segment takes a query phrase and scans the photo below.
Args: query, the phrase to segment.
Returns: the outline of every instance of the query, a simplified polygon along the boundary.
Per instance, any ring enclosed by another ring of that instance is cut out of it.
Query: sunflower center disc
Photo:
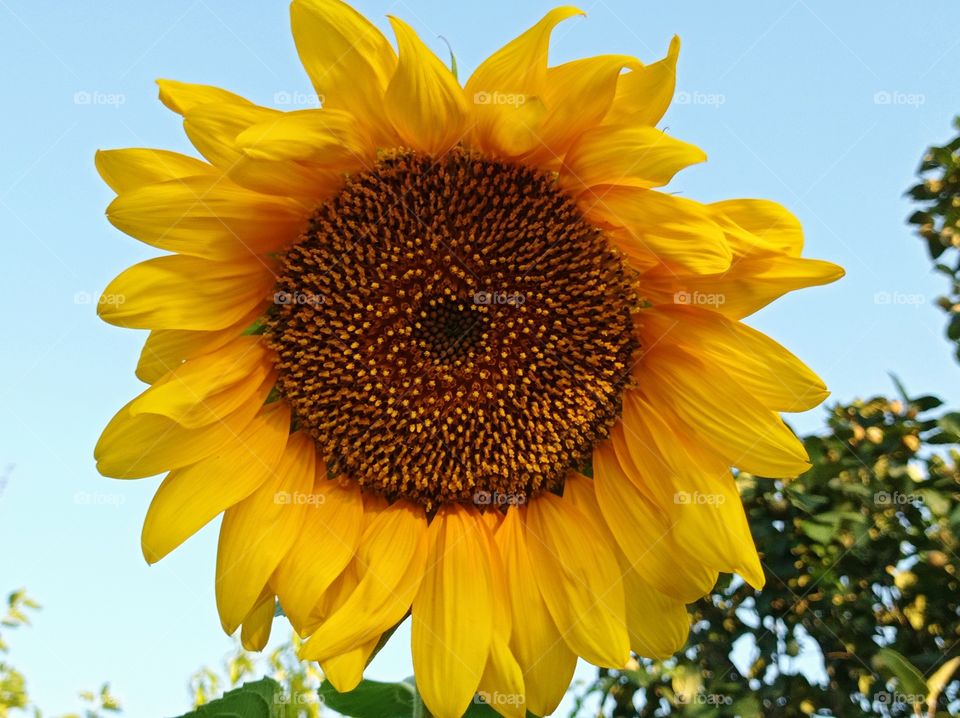
[[[630,275],[598,229],[589,225],[548,174],[456,150],[439,159],[405,151],[386,156],[370,171],[352,177],[340,194],[316,210],[306,231],[284,257],[265,337],[277,354],[278,390],[290,402],[297,427],[311,434],[333,473],[345,475],[391,498],[406,497],[433,509],[445,502],[522,503],[538,491],[559,489],[569,468],[583,465],[621,411],[620,398],[635,347],[630,313],[635,296]]]

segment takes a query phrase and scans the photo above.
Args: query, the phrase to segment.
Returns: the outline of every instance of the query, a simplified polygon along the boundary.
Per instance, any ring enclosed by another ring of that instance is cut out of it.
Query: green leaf
[[[911,403],[917,407],[920,412],[931,410],[942,405],[944,402],[937,397],[930,395],[925,395],[911,400]]]
[[[266,329],[266,322],[261,319],[257,319],[241,333],[245,336],[259,335],[263,334]]]
[[[903,693],[915,695],[926,695],[928,691],[926,681],[922,673],[906,658],[895,650],[888,648],[882,648],[873,656],[872,665],[879,671],[896,679]]]
[[[456,57],[449,42],[443,35],[438,36],[447,46],[450,57],[450,68],[453,75],[455,79],[458,79],[458,66],[457,62]]]
[[[320,698],[327,707],[352,718],[412,718],[416,688],[405,682],[388,683],[364,680],[352,692],[340,693],[326,680],[319,688]]]
[[[462,718],[496,718],[499,714],[491,707],[481,701],[475,696],[474,700],[470,705],[464,714]]]
[[[836,532],[836,526],[828,526],[809,520],[800,521],[800,528],[807,536],[816,542],[822,544],[827,544],[831,543]]]
[[[948,338],[954,341],[960,341],[960,314],[958,314],[953,317],[948,326],[947,333]]]
[[[288,701],[281,693],[280,685],[268,677],[257,681],[246,683],[237,688],[226,693],[220,698],[207,703],[184,715],[179,718],[281,718],[286,715],[285,708]]]
[[[942,256],[948,247],[940,240],[939,235],[927,236],[928,250],[932,258],[935,260]]]
[[[795,507],[805,512],[811,514],[817,511],[817,509],[829,503],[830,499],[815,494],[805,493],[792,488],[787,488],[785,492],[786,496]]]

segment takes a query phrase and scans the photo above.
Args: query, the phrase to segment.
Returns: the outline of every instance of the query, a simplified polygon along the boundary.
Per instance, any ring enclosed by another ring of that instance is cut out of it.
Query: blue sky
[[[190,151],[177,118],[159,104],[153,79],[163,77],[221,85],[263,104],[289,109],[308,103],[311,89],[296,57],[285,3],[190,0],[69,3],[0,0],[0,129],[5,140],[0,172],[0,230],[5,258],[1,290],[7,311],[0,367],[0,468],[14,464],[0,498],[0,592],[25,585],[44,605],[32,628],[10,636],[15,665],[28,675],[32,694],[49,714],[74,707],[76,691],[110,679],[132,717],[179,713],[187,707],[186,679],[199,665],[217,663],[231,645],[218,626],[213,595],[216,525],[210,526],[159,565],[147,568],[139,551],[140,522],[159,479],[123,482],[98,477],[91,451],[104,423],[142,387],[132,374],[143,335],[102,324],[94,314],[96,296],[117,272],[155,252],[111,228],[102,213],[111,196],[93,169],[96,148],[150,146]],[[948,139],[960,97],[955,71],[960,7],[955,2],[901,3],[842,3],[808,0],[724,4],[711,2],[655,3],[620,0],[581,2],[589,17],[566,22],[555,34],[552,62],[601,53],[630,53],[648,62],[662,57],[674,32],[682,37],[677,100],[663,121],[672,134],[703,147],[711,160],[684,173],[674,187],[693,198],[768,197],[789,206],[805,224],[808,254],[846,266],[844,281],[790,296],[749,320],[807,359],[841,401],[892,390],[887,373],[895,370],[912,392],[936,392],[957,406],[960,382],[942,333],[945,318],[932,302],[944,287],[904,220],[912,209],[903,196],[925,146]],[[482,4],[376,0],[355,3],[386,32],[388,12],[406,18],[444,58],[443,35],[457,54],[462,80],[489,53],[539,18],[551,3],[490,0]],[[373,678],[400,678],[410,673],[407,633],[400,633],[368,673]],[[822,409],[791,419],[798,431],[811,431],[821,425]]]

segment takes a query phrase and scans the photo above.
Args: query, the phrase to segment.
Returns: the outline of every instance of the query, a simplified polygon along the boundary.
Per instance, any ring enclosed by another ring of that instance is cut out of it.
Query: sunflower
[[[558,705],[579,657],[600,666],[624,667],[634,653],[665,658],[684,645],[689,625],[684,604],[708,593],[720,572],[736,572],[755,588],[765,580],[730,467],[770,477],[792,477],[808,468],[807,455],[779,413],[811,409],[828,395],[818,376],[785,349],[741,320],[790,290],[835,281],[843,272],[833,264],[801,257],[803,234],[796,218],[776,203],[748,198],[705,204],[660,190],[682,168],[705,160],[704,152],[656,128],[673,95],[679,40],[652,65],[624,55],[604,55],[548,66],[548,43],[554,26],[582,12],[559,7],[481,64],[463,86],[404,21],[390,17],[398,50],[367,20],[339,0],[294,0],[292,34],[323,108],[280,112],[211,86],[161,80],[160,100],[183,118],[186,133],[203,159],[151,148],[99,151],[96,167],[117,196],[106,212],[113,226],[166,253],[125,270],[104,291],[124,301],[99,303],[100,316],[114,325],[150,330],[136,372],[149,387],[112,418],[95,449],[98,469],[109,477],[137,478],[166,473],[145,518],[141,546],[149,563],[161,559],[222,512],[215,594],[223,628],[252,648],[264,647],[278,602],[304,642],[301,657],[318,661],[338,691],[356,686],[370,657],[395,626],[412,613],[412,650],[417,686],[429,711],[441,718],[460,716],[478,693],[504,716],[547,715]]]

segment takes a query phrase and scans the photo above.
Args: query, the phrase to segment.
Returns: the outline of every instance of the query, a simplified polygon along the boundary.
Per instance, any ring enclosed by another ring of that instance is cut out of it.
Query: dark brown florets
[[[635,346],[630,316],[634,295],[629,274],[600,231],[585,221],[572,200],[557,189],[552,178],[533,169],[455,150],[439,159],[405,151],[382,159],[373,170],[353,177],[338,196],[316,211],[309,228],[283,258],[276,305],[268,319],[265,337],[277,354],[278,390],[291,404],[297,425],[311,434],[332,468],[391,498],[407,497],[433,508],[443,502],[520,502],[539,491],[559,488],[568,469],[582,464],[619,415],[621,394]]]

